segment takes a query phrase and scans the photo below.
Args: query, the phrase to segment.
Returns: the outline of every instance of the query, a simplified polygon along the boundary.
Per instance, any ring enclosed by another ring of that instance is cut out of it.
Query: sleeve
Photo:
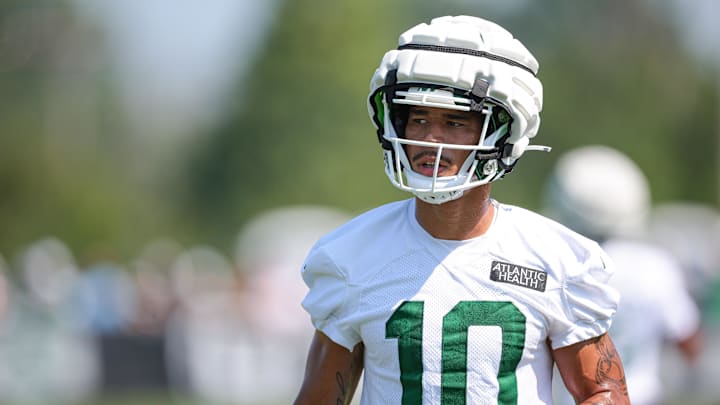
[[[585,257],[580,258],[575,262],[567,265],[564,283],[562,290],[562,317],[551,326],[550,335],[553,349],[571,345],[601,335],[609,330],[612,321],[612,317],[616,311],[619,300],[619,293],[608,283],[615,270],[614,265],[610,259],[598,245],[594,244],[586,253]]]
[[[301,304],[310,315],[312,323],[316,329],[321,331],[332,340],[350,350],[361,340],[359,335],[348,321],[347,315],[352,305],[350,297],[351,293],[347,273],[342,271],[323,249],[313,249],[308,256],[303,266],[302,277],[309,290]]]

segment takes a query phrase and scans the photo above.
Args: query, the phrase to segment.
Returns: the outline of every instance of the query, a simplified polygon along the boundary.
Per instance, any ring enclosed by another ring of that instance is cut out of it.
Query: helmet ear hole
[[[393,150],[391,143],[385,138],[385,115],[386,113],[383,101],[385,94],[384,88],[379,88],[371,96],[368,103],[371,108],[371,118],[376,127],[376,132],[379,142],[384,150]]]
[[[391,120],[396,132],[397,136],[404,138],[409,115],[409,106],[405,105],[393,105],[391,108]]]

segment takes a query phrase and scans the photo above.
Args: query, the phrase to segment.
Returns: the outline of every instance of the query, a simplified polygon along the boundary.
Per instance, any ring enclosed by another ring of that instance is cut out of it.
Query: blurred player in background
[[[316,239],[347,220],[347,214],[332,208],[320,206],[286,206],[268,210],[250,220],[239,232],[232,261],[216,250],[203,246],[196,246],[179,254],[172,267],[172,277],[179,303],[169,323],[168,346],[170,381],[175,391],[185,391],[200,402],[247,405],[279,405],[291,402],[301,383],[305,351],[314,333],[307,314],[299,305],[307,290],[299,278],[297,270],[302,264],[305,255]]]
[[[679,262],[684,272],[690,294],[700,304],[713,299],[712,290],[720,275],[720,218],[720,214],[716,208],[699,203],[683,201],[669,201],[654,206],[649,216],[648,223],[648,239],[662,247],[672,254]]]
[[[662,247],[676,258],[682,269],[689,293],[701,310],[703,339],[702,356],[691,364],[682,361],[683,353],[675,350],[666,350],[663,354],[662,380],[665,391],[682,398],[690,397],[700,402],[717,403],[720,396],[720,387],[717,383],[717,377],[720,373],[720,364],[717,360],[720,356],[720,248],[720,212],[717,207],[697,202],[674,200],[654,205],[648,220],[648,239]]]
[[[256,397],[265,399],[258,404],[289,404],[301,385],[304,365],[304,353],[314,333],[307,314],[299,304],[308,290],[298,277],[297,269],[301,267],[305,255],[317,238],[350,219],[347,214],[334,208],[322,206],[287,206],[270,210],[256,217],[244,226],[238,237],[235,260],[245,279],[245,316],[253,333],[255,358],[252,369],[252,389]]]
[[[639,167],[620,151],[603,146],[587,146],[570,151],[560,158],[552,174],[547,193],[547,214],[565,225],[599,242],[616,265],[617,271],[610,283],[621,293],[620,304],[610,333],[623,360],[631,399],[634,405],[660,404],[664,393],[660,376],[661,351],[666,341],[671,341],[689,363],[695,363],[702,346],[699,311],[686,286],[682,270],[673,256],[659,247],[644,241],[651,202],[648,182]],[[560,393],[565,403],[572,403],[571,399]]]
[[[46,237],[33,242],[22,251],[16,263],[18,282],[14,283],[9,274],[4,278],[0,268],[0,375],[0,404],[80,403],[88,400],[97,392],[100,362],[94,338],[88,329],[78,319],[73,300],[74,291],[79,274],[78,267],[73,254],[63,242],[53,237]]]
[[[372,79],[368,107],[384,153],[386,173],[394,186],[414,194],[414,198],[383,205],[354,219],[323,238],[310,250],[302,274],[310,289],[303,303],[317,329],[309,351],[304,382],[295,404],[342,404],[351,399],[363,371],[362,404],[511,404],[552,404],[552,366],[555,361],[569,390],[580,403],[624,404],[628,402],[622,363],[607,332],[617,303],[617,293],[606,283],[614,270],[599,245],[548,219],[524,209],[500,203],[490,198],[490,183],[503,177],[527,150],[549,150],[529,143],[539,129],[542,93],[537,60],[511,33],[494,23],[473,16],[443,17],[415,26],[401,35],[398,49],[387,52]]]

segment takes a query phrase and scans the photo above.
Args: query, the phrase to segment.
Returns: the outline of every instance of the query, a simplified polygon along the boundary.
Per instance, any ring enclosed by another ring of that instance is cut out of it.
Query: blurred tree
[[[717,178],[717,124],[718,96],[713,77],[704,72],[682,47],[668,22],[661,19],[656,9],[649,9],[646,2],[613,0],[600,3],[580,3],[571,7],[560,1],[533,3],[526,11],[537,18],[523,18],[525,30],[547,34],[531,40],[541,61],[540,77],[545,86],[545,104],[538,142],[551,144],[558,153],[584,144],[599,143],[616,147],[628,154],[648,173],[655,200],[686,199],[715,203]],[[533,167],[519,166],[520,173],[527,173],[529,182],[507,181],[508,192],[533,205],[554,159],[533,158]]]
[[[241,223],[262,211],[279,205],[311,203],[335,205],[356,210],[369,207],[390,190],[382,172],[381,153],[367,116],[365,101],[370,74],[379,60],[379,50],[394,46],[398,26],[393,21],[393,6],[379,0],[360,2],[346,0],[329,3],[297,0],[288,2],[278,19],[278,24],[248,82],[240,84],[239,93],[242,100],[235,115],[218,129],[213,140],[190,168],[193,181],[189,186],[189,209],[207,232],[218,232],[220,242],[235,234]]]
[[[558,152],[584,144],[601,143],[618,147],[635,159],[649,173],[656,200],[683,198],[713,203],[716,193],[716,121],[712,114],[719,108],[711,77],[704,74],[683,50],[669,24],[639,0],[617,0],[568,4],[562,1],[526,2],[518,7],[494,7],[488,2],[451,1],[447,2],[335,2],[331,4],[297,0],[287,2],[276,29],[249,82],[239,84],[243,102],[237,105],[237,114],[217,129],[211,142],[191,165],[192,181],[188,186],[188,208],[209,231],[226,237],[244,220],[271,206],[295,203],[325,203],[356,211],[406,195],[392,190],[382,172],[381,154],[366,114],[367,83],[383,52],[396,45],[397,34],[413,24],[443,14],[473,14],[487,17],[508,27],[535,52],[541,63],[540,76],[546,89],[543,121],[537,143],[554,146],[554,154],[528,154],[509,177],[494,186],[497,198],[538,209],[545,180]]]
[[[36,239],[50,235],[58,237],[80,252],[100,242],[109,244],[126,255],[138,250],[146,236],[154,236],[163,223],[163,213],[168,211],[169,204],[142,190],[125,173],[127,153],[124,142],[122,121],[118,116],[112,93],[106,82],[107,70],[104,64],[99,34],[78,17],[68,2],[10,0],[2,2],[0,12],[0,134],[0,251],[9,256]]]
[[[494,187],[497,199],[538,209],[545,178],[560,152],[583,144],[602,143],[622,149],[648,173],[656,201],[683,199],[717,205],[718,96],[716,78],[690,57],[670,24],[646,0],[608,0],[603,2],[523,1],[454,0],[336,1],[286,0],[250,78],[237,83],[229,115],[202,139],[206,143],[192,146],[187,159],[177,158],[180,166],[160,167],[146,176],[161,180],[145,181],[135,168],[134,150],[127,140],[131,130],[119,107],[101,34],[74,13],[73,2],[41,0],[5,0],[0,5],[0,252],[7,255],[36,238],[51,234],[63,239],[77,252],[103,241],[125,256],[134,255],[147,240],[166,235],[187,242],[206,242],[228,250],[240,225],[263,210],[281,205],[320,203],[358,212],[384,202],[409,196],[393,189],[383,175],[382,155],[366,111],[367,84],[383,53],[396,45],[397,34],[416,23],[443,14],[482,15],[507,27],[532,49],[542,64],[539,75],[545,86],[543,121],[536,143],[554,146],[553,154],[528,154],[513,173]]]

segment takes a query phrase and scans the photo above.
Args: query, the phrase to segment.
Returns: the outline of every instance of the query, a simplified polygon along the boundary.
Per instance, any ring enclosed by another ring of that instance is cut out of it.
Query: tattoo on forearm
[[[336,403],[338,405],[343,405],[349,402],[355,389],[359,375],[362,371],[363,365],[363,358],[364,346],[361,346],[354,354],[348,370],[344,373],[341,371],[336,372],[336,381],[338,385],[339,393]]]
[[[624,372],[620,358],[614,346],[607,336],[603,336],[598,340],[596,345],[599,355],[595,376],[597,384],[612,387],[622,394],[627,395],[627,387]]]
[[[345,402],[347,391],[343,376],[342,376],[341,372],[337,372],[336,375],[336,380],[338,384],[339,392],[339,396],[336,401],[336,405],[343,405]]]

